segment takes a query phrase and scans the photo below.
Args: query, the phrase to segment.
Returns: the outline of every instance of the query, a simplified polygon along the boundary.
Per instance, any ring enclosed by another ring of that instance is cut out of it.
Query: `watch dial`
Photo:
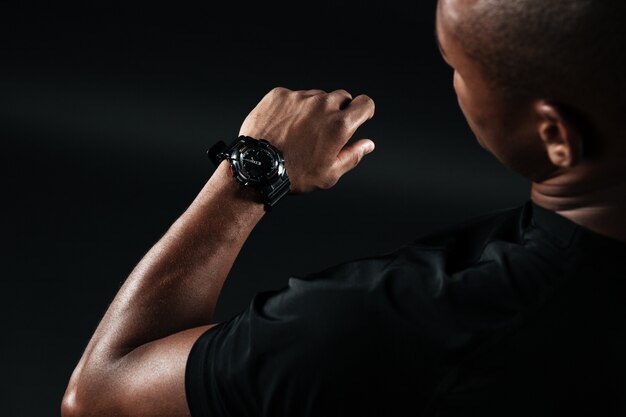
[[[246,172],[248,177],[252,180],[261,181],[269,177],[273,172],[275,163],[275,159],[269,150],[257,147],[254,147],[244,151],[244,152],[241,156],[241,162],[243,170]]]

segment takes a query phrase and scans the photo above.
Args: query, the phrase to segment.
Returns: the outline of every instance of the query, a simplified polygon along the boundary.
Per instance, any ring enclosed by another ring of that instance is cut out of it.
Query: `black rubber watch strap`
[[[222,159],[219,155],[227,148],[227,146],[223,141],[219,141],[208,150],[207,153],[208,156],[215,166],[218,166],[221,162],[223,158]]]
[[[207,154],[209,158],[214,164],[217,167],[225,157],[220,154],[226,153],[230,153],[237,144],[244,139],[248,140],[252,139],[244,136],[240,136],[236,138],[230,143],[228,144],[222,141],[219,141],[208,150]]]
[[[277,203],[284,196],[289,193],[290,189],[290,182],[288,178],[284,178],[282,182],[264,188],[262,193],[264,196],[265,201],[264,204],[266,211],[270,211]]]

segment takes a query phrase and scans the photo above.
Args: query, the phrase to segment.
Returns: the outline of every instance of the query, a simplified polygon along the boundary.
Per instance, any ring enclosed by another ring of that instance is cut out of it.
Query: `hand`
[[[374,116],[374,101],[364,94],[353,98],[346,90],[337,90],[329,93],[319,90],[292,91],[285,88],[277,87],[270,91],[249,114],[241,127],[240,134],[259,139],[265,139],[282,151],[291,184],[291,192],[298,193],[330,188],[347,172],[357,166],[363,157],[374,150],[374,143],[368,139],[361,139],[349,145],[346,145],[358,127]]]

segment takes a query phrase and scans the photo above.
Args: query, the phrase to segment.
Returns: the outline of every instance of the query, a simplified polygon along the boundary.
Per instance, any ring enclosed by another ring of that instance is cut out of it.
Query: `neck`
[[[564,176],[539,183],[533,183],[531,197],[534,203],[542,207],[555,212],[577,224],[603,236],[626,242],[626,179],[622,176],[618,176],[612,181],[584,181],[577,181],[571,175],[568,179]]]

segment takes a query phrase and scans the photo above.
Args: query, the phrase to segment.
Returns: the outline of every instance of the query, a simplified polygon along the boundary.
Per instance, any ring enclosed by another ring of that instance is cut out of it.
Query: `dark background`
[[[219,301],[216,320],[223,320],[244,308],[255,292],[283,286],[290,275],[304,274],[352,258],[387,252],[421,235],[482,213],[521,204],[528,198],[528,182],[504,168],[476,143],[457,106],[451,83],[452,72],[440,58],[434,38],[434,2],[309,2],[245,4],[132,3],[119,1],[66,6],[22,2],[20,7],[1,13],[0,118],[4,191],[1,217],[4,296],[2,318],[5,371],[2,416],[58,415],[61,398],[72,370],[116,291],[138,260],[184,210],[214,170],[204,153],[214,141],[234,138],[245,116],[271,87],[282,86],[292,89],[346,89],[354,95],[366,93],[376,101],[377,114],[354,135],[373,138],[378,148],[332,189],[286,199],[258,225],[239,257]]]

